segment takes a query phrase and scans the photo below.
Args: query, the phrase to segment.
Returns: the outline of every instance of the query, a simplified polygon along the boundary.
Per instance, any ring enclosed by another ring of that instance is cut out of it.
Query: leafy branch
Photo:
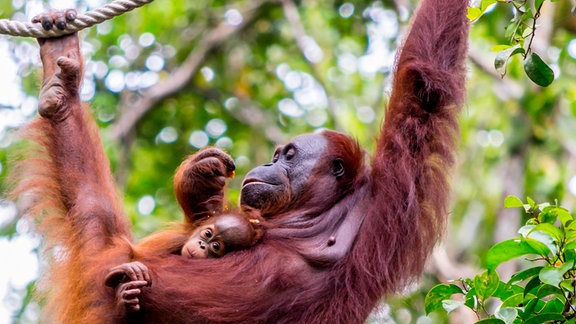
[[[549,86],[553,81],[555,76],[553,71],[538,54],[533,51],[532,46],[536,34],[537,26],[545,0],[482,0],[479,7],[470,7],[468,11],[468,17],[470,21],[475,21],[479,19],[490,10],[497,2],[511,6],[514,13],[515,14],[506,28],[505,37],[509,43],[496,46],[492,49],[498,53],[494,62],[495,69],[497,70],[501,77],[505,77],[507,64],[514,55],[522,55],[524,70],[528,77],[536,84],[543,87]]]
[[[476,313],[480,323],[542,323],[546,322],[573,323],[576,316],[576,234],[576,219],[565,209],[559,206],[557,202],[552,205],[547,203],[538,204],[528,197],[526,204],[516,197],[508,196],[504,203],[505,208],[522,208],[529,217],[525,225],[518,230],[520,237],[497,243],[488,251],[485,260],[487,270],[473,278],[456,279],[453,283],[436,285],[427,293],[425,309],[427,313],[440,310],[450,312],[461,306],[468,307]],[[519,257],[536,264],[532,267],[517,272],[506,282],[501,281],[496,269],[501,264]],[[501,303],[491,314],[491,303],[497,300]],[[463,300],[453,299],[458,295],[463,296]],[[527,255],[536,255],[528,260]]]

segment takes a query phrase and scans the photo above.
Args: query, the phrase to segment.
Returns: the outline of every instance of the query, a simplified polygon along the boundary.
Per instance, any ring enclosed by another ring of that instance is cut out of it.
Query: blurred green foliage
[[[182,216],[172,191],[172,174],[183,158],[204,145],[218,145],[225,148],[237,161],[236,177],[230,181],[229,205],[237,205],[240,180],[250,168],[270,160],[274,146],[297,134],[331,128],[352,134],[371,152],[389,94],[394,52],[400,42],[417,1],[247,1],[202,1],[157,1],[81,33],[86,66],[84,93],[101,128],[102,137],[137,237],[141,237]],[[505,78],[501,78],[494,65],[497,53],[492,50],[496,45],[511,44],[505,29],[515,17],[507,4],[499,3],[486,7],[483,16],[472,24],[467,104],[461,116],[461,150],[453,178],[454,192],[450,223],[441,249],[452,263],[442,263],[436,255],[420,285],[409,288],[400,296],[387,300],[389,307],[381,311],[401,323],[415,322],[424,316],[424,296],[433,285],[478,267],[492,244],[515,236],[515,226],[522,222],[520,213],[502,209],[503,197],[511,195],[523,196],[527,193],[539,201],[558,199],[569,209],[575,203],[576,180],[576,58],[576,19],[568,1],[551,2],[545,1],[531,47],[554,72],[555,80],[548,88],[538,87],[526,77],[521,56],[512,56],[507,61]],[[0,36],[0,45],[6,43],[13,56],[26,98],[36,98],[39,86],[39,67],[34,40]],[[202,54],[180,88],[161,97],[133,124],[121,124],[147,103],[158,88],[175,81],[192,63],[195,54]],[[4,124],[0,117],[0,163],[2,180],[10,170],[6,155],[15,151],[13,131],[17,126]],[[0,17],[24,19],[38,13],[28,0],[0,3]],[[17,217],[0,217],[0,239],[26,234],[18,230]],[[236,31],[216,43],[210,43],[211,38],[222,34],[222,25]],[[5,109],[14,112],[25,111],[28,104],[23,101]],[[90,8],[87,1],[75,1],[79,12]],[[28,290],[11,292],[24,300]],[[290,3],[296,6],[296,16],[290,16]],[[13,309],[20,309],[20,302],[13,299]],[[442,316],[432,315],[433,321],[444,321]],[[96,7],[103,2],[89,1]]]
[[[425,302],[426,312],[443,311],[449,313],[461,307],[467,307],[475,313],[480,323],[508,324],[533,323],[574,323],[576,314],[574,306],[576,296],[574,282],[576,271],[575,265],[576,257],[576,226],[575,219],[569,211],[559,206],[557,201],[553,206],[549,203],[537,204],[529,197],[526,204],[514,196],[508,196],[504,202],[504,208],[522,208],[528,217],[526,224],[518,229],[519,236],[499,243],[491,247],[486,256],[485,265],[487,270],[471,278],[460,278],[449,284],[440,284],[434,287],[428,292]],[[528,259],[531,266],[513,274],[507,282],[501,281],[496,267],[513,259]]]

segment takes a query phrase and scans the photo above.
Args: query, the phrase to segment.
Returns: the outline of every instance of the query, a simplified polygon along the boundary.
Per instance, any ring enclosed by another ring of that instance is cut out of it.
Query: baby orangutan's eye
[[[206,230],[205,230],[204,234],[206,237],[207,238],[211,238],[212,236],[212,231],[208,229]]]

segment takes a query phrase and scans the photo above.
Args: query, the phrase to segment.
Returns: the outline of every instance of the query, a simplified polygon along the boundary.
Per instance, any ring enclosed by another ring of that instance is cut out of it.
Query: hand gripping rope
[[[41,38],[45,38],[56,37],[68,34],[90,27],[110,19],[154,1],[155,0],[115,0],[110,3],[100,8],[81,14],[73,21],[67,23],[67,27],[63,30],[55,28],[47,31],[42,28],[40,24],[27,23],[5,19],[0,19],[0,34],[15,36]]]

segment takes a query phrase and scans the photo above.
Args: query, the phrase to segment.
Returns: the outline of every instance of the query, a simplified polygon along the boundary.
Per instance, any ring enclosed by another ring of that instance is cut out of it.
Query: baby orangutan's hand
[[[137,312],[140,310],[139,297],[142,291],[142,287],[150,287],[152,282],[148,268],[140,262],[135,261],[135,262],[126,263],[110,269],[108,274],[105,279],[105,285],[107,286],[116,288],[116,307],[120,314],[127,314]]]

